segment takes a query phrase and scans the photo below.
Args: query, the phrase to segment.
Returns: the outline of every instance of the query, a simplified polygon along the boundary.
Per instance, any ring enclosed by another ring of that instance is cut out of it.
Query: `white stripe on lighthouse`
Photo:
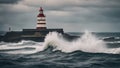
[[[41,25],[37,25],[37,27],[46,27],[46,25],[44,24],[39,24]]]
[[[37,23],[47,23],[44,21],[37,21]]]
[[[45,19],[45,17],[39,17],[36,19]]]

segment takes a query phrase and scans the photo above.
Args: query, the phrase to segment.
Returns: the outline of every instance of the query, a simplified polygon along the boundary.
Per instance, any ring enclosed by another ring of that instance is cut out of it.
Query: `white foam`
[[[44,46],[42,46],[42,42],[41,43],[37,43],[32,41],[25,41],[24,40],[18,43],[6,43],[0,46],[0,50],[9,50],[9,51],[6,51],[2,53],[9,53],[9,54],[32,54],[40,51],[43,51],[44,48]],[[34,50],[32,49],[32,50],[22,50],[23,48],[36,48]],[[34,43],[34,45],[31,45],[32,42]],[[25,45],[22,44],[29,43]],[[16,50],[12,51],[13,49],[16,49]],[[17,50],[17,49],[19,49]],[[11,50],[11,51],[10,51]]]

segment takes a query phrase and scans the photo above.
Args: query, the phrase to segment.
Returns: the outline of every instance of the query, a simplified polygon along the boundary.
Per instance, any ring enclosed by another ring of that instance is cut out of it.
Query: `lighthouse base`
[[[0,36],[0,41],[7,42],[18,42],[22,40],[29,40],[37,42],[44,42],[45,36],[50,32],[57,32],[62,34],[64,38],[68,39],[70,42],[73,38],[74,39],[78,38],[78,36],[72,36],[65,33],[64,33],[63,29],[44,29],[40,30],[34,29],[23,29],[23,31],[15,31],[7,32],[4,36]]]
[[[35,29],[40,30],[44,30],[48,28],[44,27],[38,27]]]

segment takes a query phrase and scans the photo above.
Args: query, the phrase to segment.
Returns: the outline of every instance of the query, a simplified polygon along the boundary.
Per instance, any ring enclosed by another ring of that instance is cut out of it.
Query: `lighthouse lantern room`
[[[43,12],[43,8],[41,6],[39,12],[40,12],[37,17],[37,24],[36,28],[37,30],[41,30],[46,29],[46,20],[45,16]]]

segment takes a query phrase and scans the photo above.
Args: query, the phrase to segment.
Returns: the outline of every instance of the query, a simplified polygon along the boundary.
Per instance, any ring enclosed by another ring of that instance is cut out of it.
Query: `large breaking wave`
[[[119,47],[117,48],[108,48],[106,42],[105,42],[102,40],[98,38],[94,35],[91,33],[87,31],[81,36],[81,37],[72,41],[68,41],[62,36],[63,35],[56,32],[51,32],[46,36],[45,41],[46,42],[42,42],[26,41],[24,40],[18,43],[9,43],[1,42],[0,45],[0,53],[18,54],[31,54],[43,51],[48,48],[51,47],[53,48],[53,52],[54,51],[58,50],[62,52],[69,53],[76,51],[80,51],[92,53],[105,53],[118,54],[120,53],[120,49]]]

